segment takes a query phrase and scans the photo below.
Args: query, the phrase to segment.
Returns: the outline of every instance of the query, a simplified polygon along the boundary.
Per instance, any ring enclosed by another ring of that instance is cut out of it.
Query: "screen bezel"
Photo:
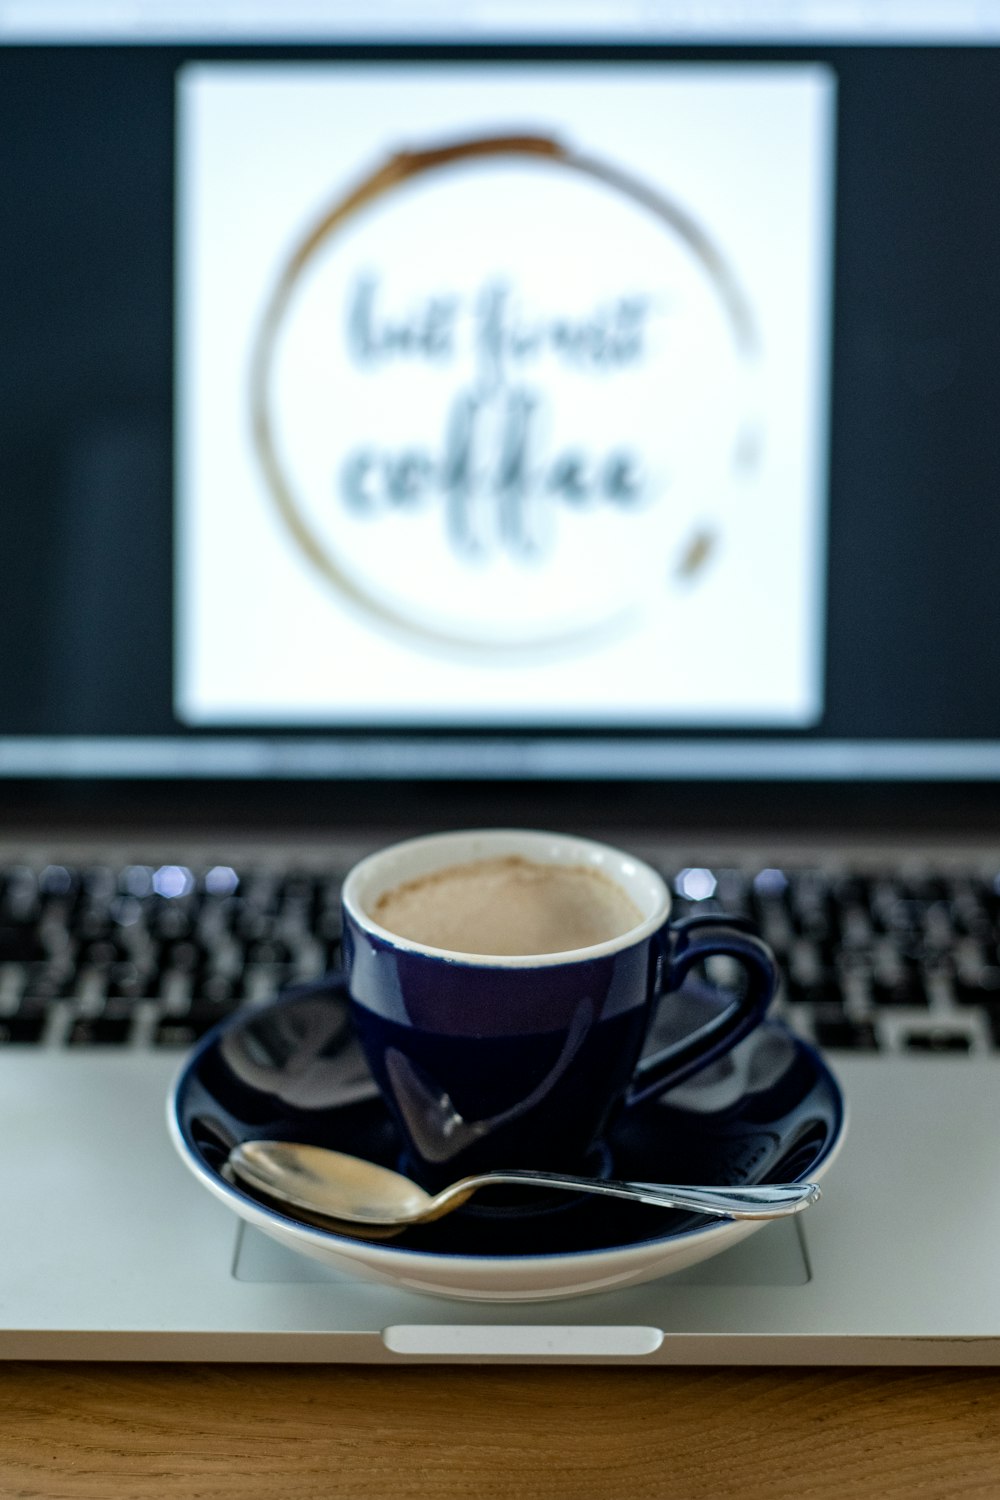
[[[24,774],[31,762],[30,745],[19,769],[5,773],[0,755],[0,803],[45,817],[47,808],[121,807],[127,820],[136,809],[154,817],[197,816],[207,810],[251,805],[259,818],[308,818],[310,806],[321,807],[324,819],[342,819],[357,807],[359,822],[370,818],[372,808],[392,809],[391,818],[421,816],[423,808],[489,805],[496,808],[583,806],[612,799],[639,822],[646,807],[651,816],[701,826],[717,817],[728,825],[736,815],[771,823],[776,817],[797,823],[822,815],[837,821],[854,816],[850,809],[895,808],[892,817],[921,821],[928,800],[938,809],[967,807],[972,822],[1000,785],[1000,740],[996,743],[997,777],[983,776],[981,768],[940,765],[915,777],[890,768],[874,774],[865,768],[832,777],[819,765],[785,777],[778,759],[770,766],[757,760],[761,747],[777,743],[779,736],[717,734],[705,743],[725,746],[727,761],[711,779],[697,775],[697,736],[668,737],[665,744],[689,748],[690,765],[655,778],[632,771],[587,776],[568,768],[562,775],[539,775],[527,770],[521,779],[485,773],[473,754],[466,769],[426,777],[419,768],[426,746],[438,737],[426,731],[411,738],[420,749],[410,777],[389,766],[376,778],[364,773],[365,750],[391,736],[343,735],[325,737],[354,749],[353,767],[327,774],[295,773],[262,777],[239,773],[222,779],[203,772],[165,776],[136,769],[109,774],[110,765],[80,771],[82,742],[64,741],[65,763],[44,778]],[[690,58],[740,57],[742,47],[657,47],[657,55]],[[197,45],[198,56],[262,56],[260,48],[216,48]],[[478,745],[505,754],[517,732],[477,736]],[[379,48],[379,57],[412,57],[421,50],[408,46]],[[795,743],[837,752],[837,741],[804,738]],[[649,47],[632,43],[614,53],[649,58]],[[507,46],[509,57],[538,56],[539,47]],[[302,49],[268,47],[266,54],[287,57],[303,56]],[[802,56],[800,50],[767,45],[766,55]],[[608,46],[575,48],[582,56],[607,55]],[[226,739],[226,735],[192,735],[190,741]],[[289,736],[260,741],[280,747]],[[461,55],[475,56],[479,49],[462,46]],[[592,735],[584,743],[598,745],[602,736]],[[438,44],[428,54],[441,56]]]

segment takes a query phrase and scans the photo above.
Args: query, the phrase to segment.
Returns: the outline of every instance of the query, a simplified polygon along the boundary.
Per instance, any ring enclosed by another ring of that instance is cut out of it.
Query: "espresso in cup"
[[[571,835],[524,829],[481,829],[423,836],[370,854],[350,871],[343,885],[343,962],[355,1027],[375,1079],[399,1129],[402,1169],[433,1189],[470,1172],[514,1167],[572,1171],[605,1169],[607,1132],[619,1114],[685,1079],[735,1045],[762,1018],[778,979],[772,955],[755,937],[728,927],[723,916],[670,924],[670,893],[660,873],[625,851]],[[745,984],[709,1009],[705,1023],[652,1054],[643,1051],[651,1020],[695,966],[716,953],[734,957],[746,971]]]
[[[517,853],[449,866],[411,879],[381,894],[371,912],[377,923],[399,936],[432,948],[477,955],[533,955],[565,953],[618,938],[643,922],[643,913],[615,881],[595,867],[536,862]]]

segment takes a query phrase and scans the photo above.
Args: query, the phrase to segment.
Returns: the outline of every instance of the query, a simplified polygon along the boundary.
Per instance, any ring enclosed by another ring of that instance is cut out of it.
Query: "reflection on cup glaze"
[[[492,1117],[473,1121],[464,1120],[449,1096],[396,1048],[387,1048],[385,1064],[394,1102],[404,1120],[406,1129],[418,1151],[429,1163],[442,1163],[450,1160],[477,1142],[519,1119],[542,1103],[562,1077],[579,1051],[594,1022],[595,1014],[593,1003],[585,998],[575,1011],[560,1054],[547,1074],[523,1099]]]

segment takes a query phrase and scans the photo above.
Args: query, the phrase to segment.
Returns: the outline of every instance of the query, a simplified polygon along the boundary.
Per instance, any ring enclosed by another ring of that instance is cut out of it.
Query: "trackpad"
[[[735,1287],[804,1285],[811,1279],[801,1225],[794,1219],[768,1225],[731,1249],[697,1265],[676,1273],[669,1278],[672,1285],[731,1286]],[[357,1279],[350,1272],[335,1270],[286,1248],[251,1226],[240,1225],[233,1267],[233,1276],[240,1281],[263,1283],[318,1283],[343,1284]]]

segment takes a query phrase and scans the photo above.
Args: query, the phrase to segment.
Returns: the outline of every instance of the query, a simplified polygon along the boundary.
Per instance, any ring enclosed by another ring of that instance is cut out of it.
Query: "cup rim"
[[[525,828],[495,827],[444,831],[400,840],[368,855],[353,866],[343,882],[341,904],[356,926],[388,947],[432,959],[475,967],[531,969],[587,962],[620,952],[648,939],[668,922],[672,896],[665,880],[650,864],[616,846],[573,834]],[[364,904],[404,881],[457,864],[470,863],[508,853],[519,853],[543,863],[584,865],[604,872],[632,897],[642,888],[647,892],[646,913],[642,920],[614,938],[583,947],[540,954],[480,954],[436,947],[398,934],[373,919]]]

